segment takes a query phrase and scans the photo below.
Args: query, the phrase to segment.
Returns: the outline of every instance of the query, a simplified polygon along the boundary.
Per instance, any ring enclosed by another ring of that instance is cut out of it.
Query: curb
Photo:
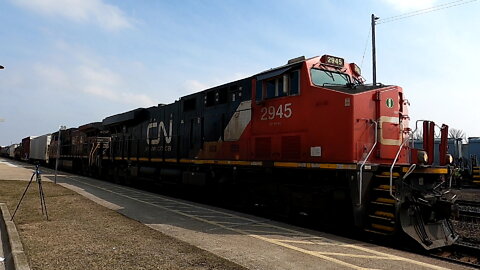
[[[31,270],[26,256],[23,249],[23,246],[16,228],[15,223],[11,220],[11,216],[5,203],[0,203],[0,211],[2,214],[2,219],[0,219],[0,227],[3,241],[4,253],[11,255],[11,256],[6,255],[6,261],[5,265],[7,270]]]

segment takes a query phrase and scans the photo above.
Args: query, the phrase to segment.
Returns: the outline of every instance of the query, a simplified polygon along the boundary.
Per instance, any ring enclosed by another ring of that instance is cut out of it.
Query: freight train
[[[455,163],[456,168],[459,172],[461,178],[458,186],[465,185],[478,188],[480,185],[480,137],[470,137],[467,139],[467,143],[463,143],[463,139],[452,139],[452,146]]]
[[[301,57],[289,60],[285,65],[183,97],[173,103],[138,109],[107,117],[101,121],[42,136],[41,144],[30,138],[30,146],[38,144],[44,153],[35,158],[53,165],[59,159],[60,168],[126,183],[144,180],[153,185],[173,185],[181,189],[194,190],[266,207],[293,216],[300,214],[316,216],[322,222],[347,222],[366,232],[382,236],[407,235],[427,250],[453,244],[458,237],[449,220],[456,198],[449,190],[448,180],[451,175],[450,165],[452,158],[447,152],[448,127],[424,120],[415,122],[415,128],[409,128],[408,102],[401,87],[392,85],[365,85],[358,66],[339,57],[324,55],[311,58]],[[423,146],[416,149],[412,138],[420,129],[423,133]],[[434,140],[435,129],[440,130],[441,139],[436,152]],[[438,165],[432,165],[437,151]]]
[[[480,156],[480,138],[476,137],[469,137],[468,139],[456,138],[448,138],[448,151],[453,158],[453,166],[454,173],[451,179],[452,185],[459,188],[464,187],[480,188],[480,164],[479,160]],[[435,146],[435,159],[433,164],[439,165],[438,149],[441,142],[440,138],[436,138],[434,142]],[[423,148],[423,140],[419,139],[415,139],[413,144],[419,148]]]
[[[467,178],[471,180],[472,184],[480,188],[480,137],[468,137],[468,144],[464,148],[462,154],[462,160],[464,164],[464,171],[466,172]]]

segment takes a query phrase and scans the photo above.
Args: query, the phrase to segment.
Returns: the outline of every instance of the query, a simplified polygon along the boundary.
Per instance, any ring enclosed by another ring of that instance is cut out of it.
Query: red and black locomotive
[[[450,224],[449,217],[455,198],[448,191],[449,167],[450,157],[447,153],[448,126],[441,125],[440,166],[433,166],[434,154],[434,129],[438,127],[432,122],[424,120],[416,130],[409,129],[408,102],[400,87],[388,85],[364,85],[359,67],[353,63],[347,63],[341,58],[326,55],[307,59],[300,57],[289,61],[286,65],[246,78],[183,97],[171,104],[139,109],[105,118],[101,123],[93,123],[61,135],[61,166],[85,173],[127,181],[147,180],[162,184],[172,183],[185,188],[199,187],[224,192],[234,190],[236,194],[254,204],[280,209],[289,215],[304,214],[315,215],[326,222],[334,220],[347,221],[362,229],[378,234],[392,235],[403,231],[428,249],[452,244],[457,237]],[[423,149],[416,149],[411,144],[413,133],[423,129]],[[58,144],[58,137],[54,134],[51,145]],[[52,150],[51,162],[57,158]]]

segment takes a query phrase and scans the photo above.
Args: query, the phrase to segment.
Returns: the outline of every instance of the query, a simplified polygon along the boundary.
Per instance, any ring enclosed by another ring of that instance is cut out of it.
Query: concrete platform
[[[468,269],[462,266],[418,255],[356,241],[316,231],[296,227],[262,218],[163,196],[85,177],[62,173],[57,179],[58,183],[79,193],[90,199],[161,232],[187,242],[251,269],[445,269]],[[5,161],[18,166],[13,168],[4,162],[0,164],[0,179],[6,179],[5,174],[14,179],[16,175],[31,175],[31,169],[21,167],[17,162]],[[44,178],[51,178],[53,171],[43,168]]]

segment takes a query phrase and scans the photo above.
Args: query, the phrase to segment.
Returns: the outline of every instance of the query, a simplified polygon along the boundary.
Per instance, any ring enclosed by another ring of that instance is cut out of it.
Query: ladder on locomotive
[[[373,178],[369,189],[370,197],[366,206],[367,215],[365,231],[382,235],[393,235],[397,230],[398,226],[396,210],[396,200],[390,196],[390,171],[382,171],[376,173]],[[393,184],[400,176],[399,172],[393,172]],[[395,185],[392,188],[394,192],[396,190]]]

